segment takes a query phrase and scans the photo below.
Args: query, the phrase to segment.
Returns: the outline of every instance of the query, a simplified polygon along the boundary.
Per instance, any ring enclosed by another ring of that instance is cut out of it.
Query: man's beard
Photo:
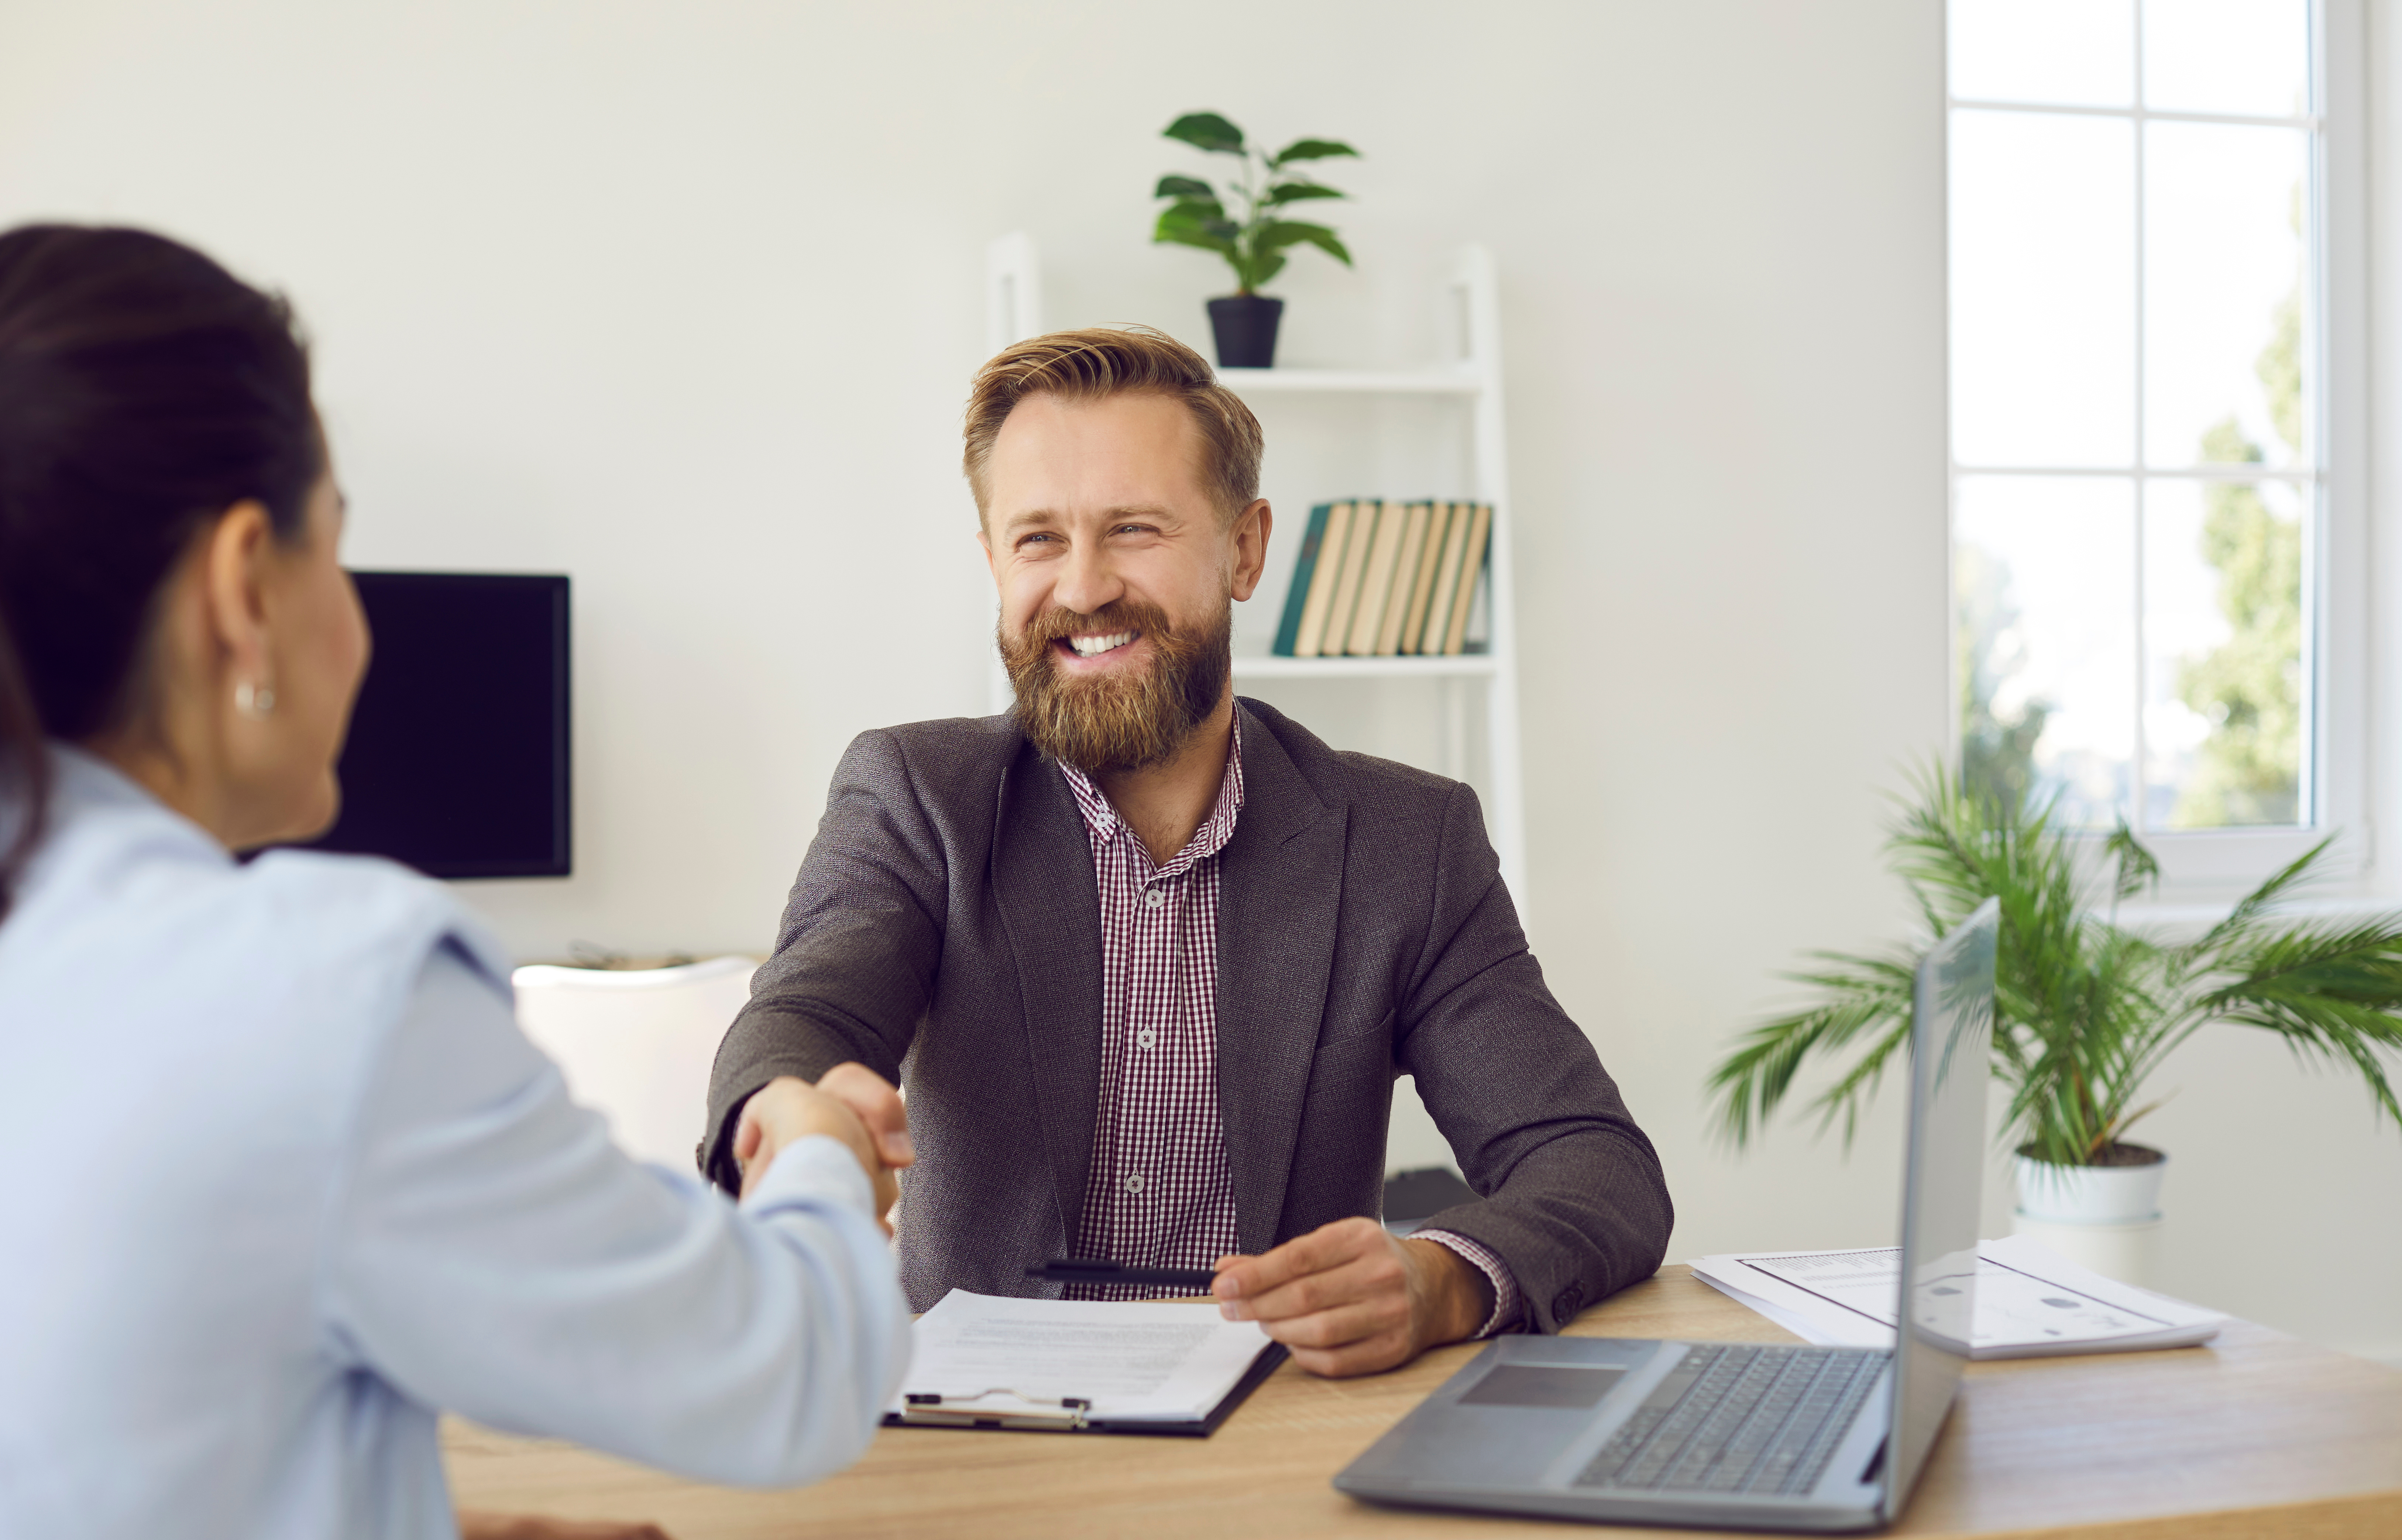
[[[1155,605],[1122,599],[1089,616],[1054,607],[1035,616],[1017,639],[999,631],[998,647],[1016,693],[1015,716],[1021,731],[1044,754],[1090,774],[1120,773],[1153,767],[1172,758],[1222,701],[1231,671],[1231,602],[1210,626],[1179,632]],[[1153,655],[1148,667],[1082,678],[1068,677],[1055,654],[1053,642],[1078,634],[1107,634],[1132,630],[1150,640]]]

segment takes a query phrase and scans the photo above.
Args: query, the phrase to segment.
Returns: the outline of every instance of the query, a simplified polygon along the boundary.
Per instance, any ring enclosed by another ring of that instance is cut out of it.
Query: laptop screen
[[[1900,1319],[1894,1374],[1897,1402],[1884,1474],[1885,1517],[1897,1519],[1953,1398],[1972,1333],[1977,1243],[1983,1173],[1998,907],[1989,899],[1926,957],[1916,969],[1911,1103],[1902,1221]]]

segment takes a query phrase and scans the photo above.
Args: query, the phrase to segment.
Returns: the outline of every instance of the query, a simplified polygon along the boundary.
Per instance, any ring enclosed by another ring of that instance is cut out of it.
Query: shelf
[[[1436,678],[1491,677],[1496,671],[1496,659],[1488,653],[1437,656],[1302,657],[1238,655],[1233,660],[1236,680],[1365,678]]]
[[[1484,388],[1483,371],[1469,367],[1411,370],[1350,370],[1291,368],[1223,368],[1216,371],[1218,381],[1239,392],[1435,394],[1473,396]]]

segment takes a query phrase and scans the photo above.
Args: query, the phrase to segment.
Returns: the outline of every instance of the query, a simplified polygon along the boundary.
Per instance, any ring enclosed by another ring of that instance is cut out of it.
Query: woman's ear
[[[206,534],[200,563],[202,617],[210,651],[224,664],[225,675],[244,708],[260,715],[272,708],[274,682],[267,618],[266,569],[274,543],[272,526],[262,503],[247,499],[228,510]]]

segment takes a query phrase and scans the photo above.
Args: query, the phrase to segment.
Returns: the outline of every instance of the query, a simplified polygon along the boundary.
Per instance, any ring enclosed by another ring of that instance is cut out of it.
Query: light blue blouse
[[[705,1480],[769,1486],[812,1481],[858,1457],[906,1365],[909,1321],[863,1175],[841,1144],[820,1136],[791,1145],[739,1209],[691,1176],[634,1163],[516,1027],[502,958],[441,887],[380,861],[283,851],[238,865],[200,832],[97,760],[62,749],[55,821],[0,929],[0,1531],[9,1536],[429,1537],[455,1533],[435,1433],[438,1409],[509,1430],[560,1437]]]

